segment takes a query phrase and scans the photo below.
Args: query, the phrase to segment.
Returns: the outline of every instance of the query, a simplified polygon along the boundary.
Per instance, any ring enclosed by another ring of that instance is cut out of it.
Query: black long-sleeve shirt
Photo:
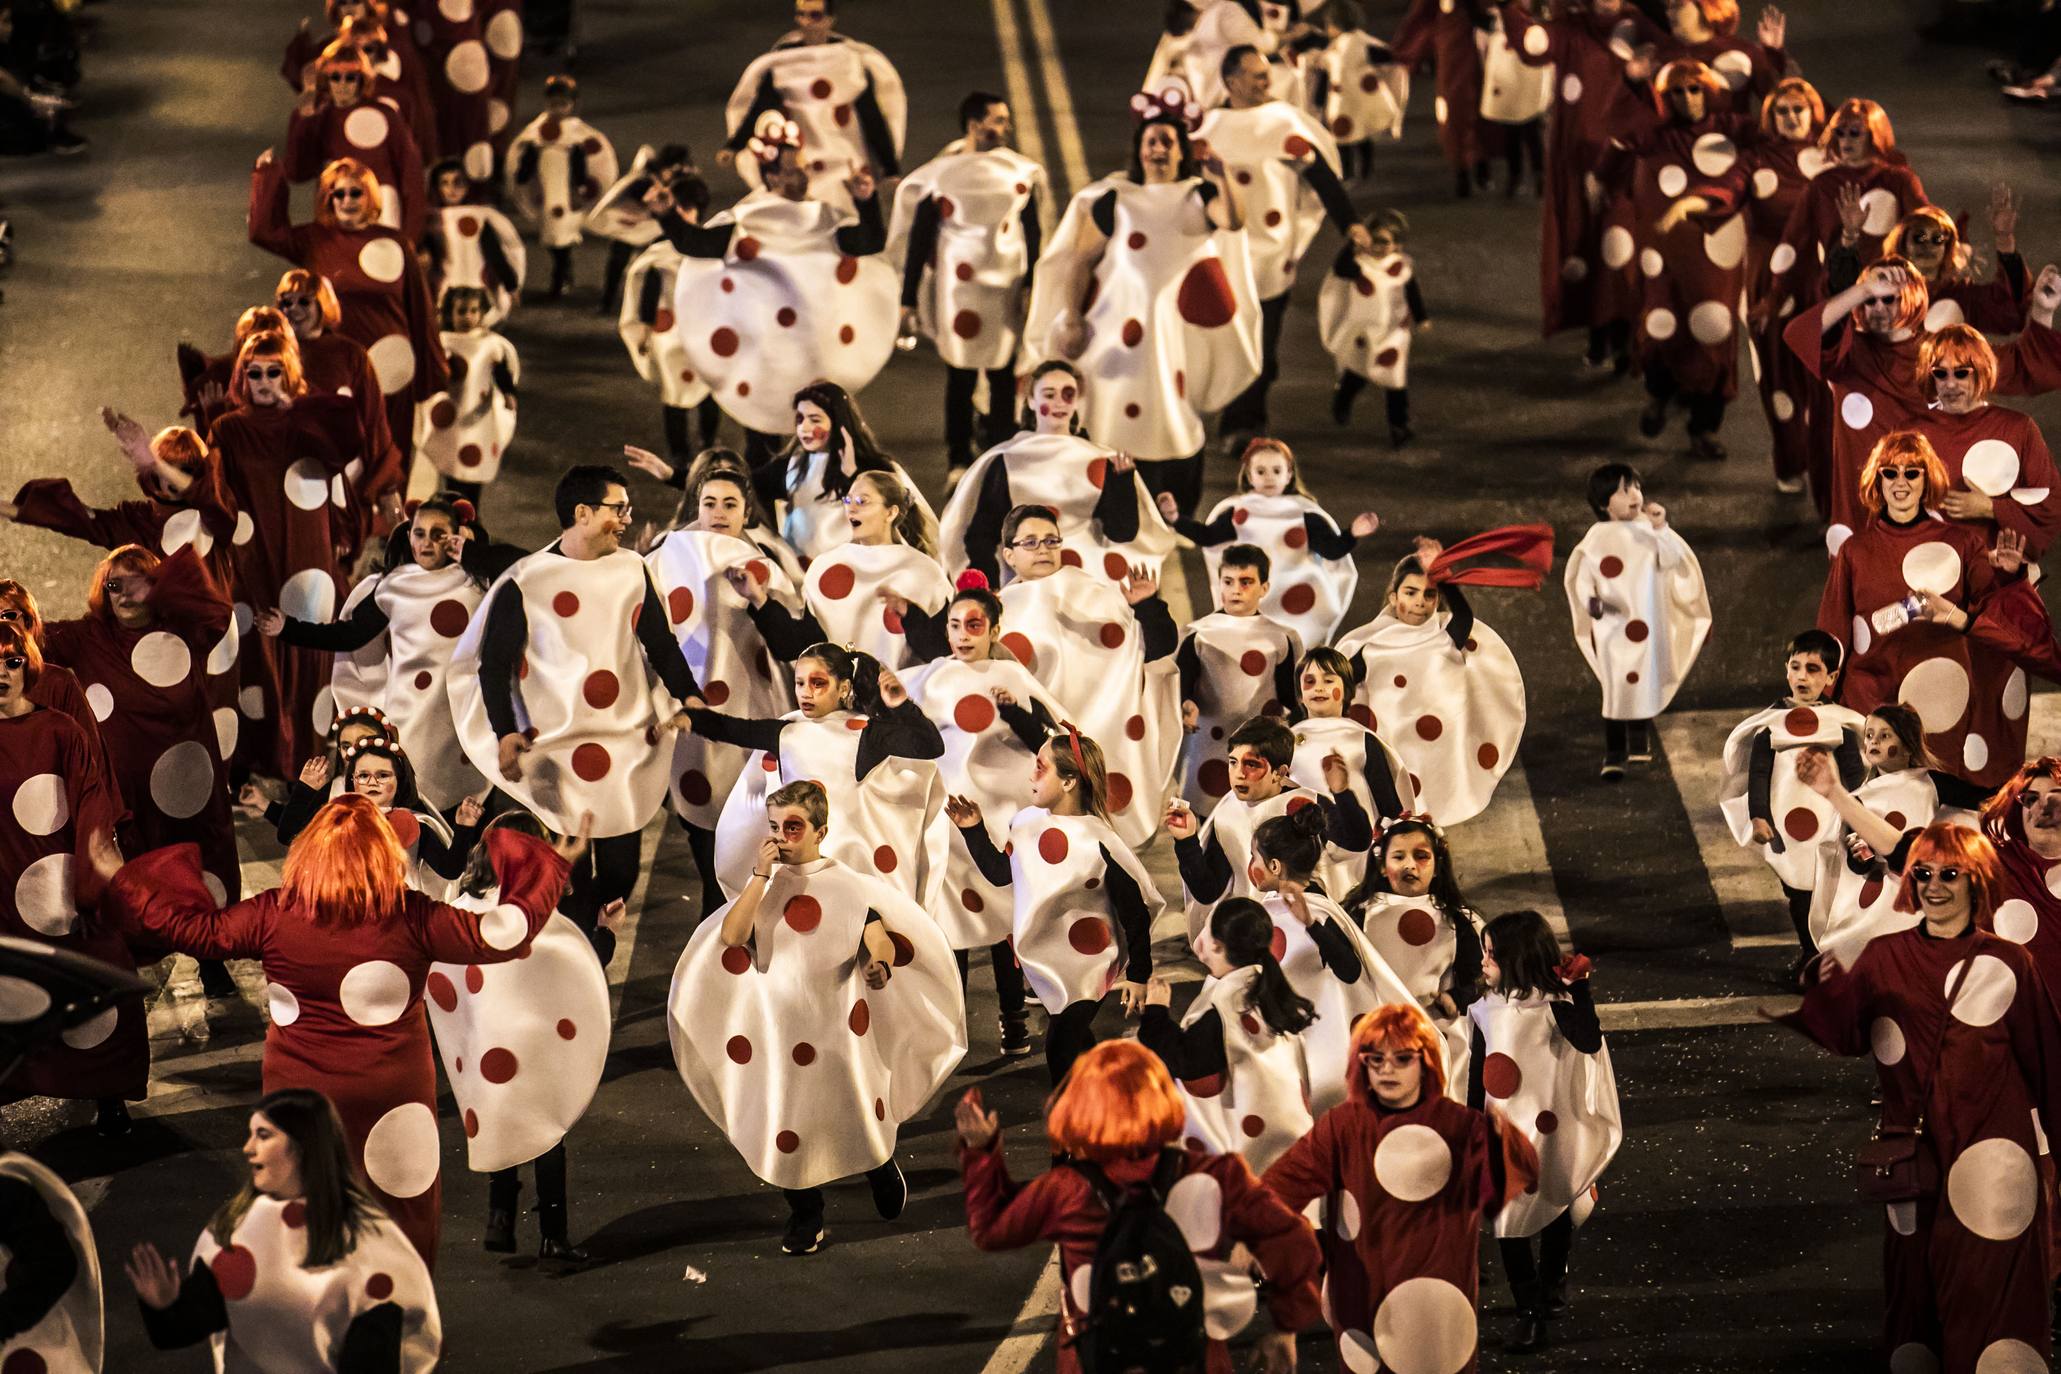
[[[1195,637],[1192,633],[1181,638],[1175,656],[1181,701],[1199,701],[1204,671],[1199,651],[1195,644]],[[1285,654],[1274,664],[1273,675],[1275,699],[1285,710],[1298,699],[1297,666],[1293,654]]]
[[[943,739],[935,724],[911,701],[892,707],[883,704],[870,712],[860,734],[855,765],[855,781],[863,781],[877,764],[888,758],[935,759],[944,755]],[[688,712],[695,733],[713,741],[777,754],[782,731],[794,722],[778,718],[753,719],[738,717],[707,709],[693,709]]]
[[[927,196],[917,205],[908,240],[902,285],[901,304],[912,309],[917,305],[924,271],[933,265],[940,222],[940,213],[935,196]],[[1041,249],[1042,229],[1036,192],[1032,191],[1019,216],[1019,224],[1027,254],[1027,264],[1023,279],[1024,288],[1028,290],[1033,283],[1036,265]]]
[[[163,1310],[139,1303],[143,1323],[152,1346],[163,1351],[193,1345],[230,1326],[229,1311],[209,1266],[196,1262],[187,1271],[176,1300]],[[399,1374],[405,1313],[399,1305],[385,1301],[362,1312],[352,1319],[334,1356],[336,1374]]]
[[[1602,1031],[1587,979],[1580,979],[1568,986],[1572,1001],[1549,1000],[1548,1004],[1560,1034],[1580,1053],[1593,1055],[1601,1049],[1603,1041]],[[1484,1107],[1483,1065],[1487,1055],[1485,1043],[1479,1027],[1471,1025],[1471,1048],[1467,1102],[1478,1111]]]
[[[982,572],[993,585],[999,585],[999,553],[1002,525],[1015,504],[1005,462],[993,461],[987,466],[963,539],[968,566]],[[1128,544],[1139,536],[1139,480],[1135,468],[1127,475],[1110,470],[1094,506],[1093,517],[1104,540],[1116,544]]]
[[[1104,866],[1102,878],[1110,909],[1124,937],[1126,954],[1125,980],[1143,984],[1152,974],[1151,915],[1138,884],[1105,846],[1097,846]],[[1009,888],[1014,884],[1008,858],[997,848],[983,823],[957,828],[970,859],[986,881],[998,888]]]
[[[1211,904],[1221,899],[1232,885],[1233,873],[1229,860],[1212,830],[1175,840],[1175,854],[1183,885],[1192,901]],[[1356,797],[1349,790],[1330,794],[1331,805],[1326,812],[1326,841],[1352,853],[1366,853],[1373,845],[1372,823]],[[1219,805],[1244,805],[1235,798],[1228,797]]]
[[[866,85],[851,105],[852,114],[858,125],[863,145],[877,177],[890,178],[900,176],[899,160],[891,129],[881,109],[870,74]],[[754,133],[758,117],[767,110],[786,110],[769,70],[762,78],[751,105],[724,146],[734,152],[742,152]],[[840,35],[834,35],[827,41],[840,43],[847,41]],[[798,42],[777,44],[776,51],[783,47],[800,46]]]
[[[734,223],[719,225],[703,225],[689,222],[675,210],[669,210],[657,216],[656,222],[669,241],[683,256],[717,260],[726,256],[738,226]],[[850,257],[862,257],[880,253],[886,246],[886,232],[876,194],[854,203],[859,222],[841,226],[833,232],[839,251]]]
[[[1754,735],[1749,753],[1747,794],[1750,818],[1768,822],[1775,832],[1769,846],[1774,853],[1786,850],[1786,837],[1772,815],[1771,789],[1776,752],[1770,730],[1763,728]],[[1859,736],[1852,728],[1844,728],[1834,755],[1843,786],[1849,790],[1857,788],[1865,777],[1866,765],[1862,756]],[[1795,705],[1792,701],[1785,699],[1774,704],[1777,710]]]
[[[1329,560],[1338,560],[1351,556],[1359,541],[1348,529],[1337,527],[1324,515],[1307,511],[1303,517],[1303,526],[1310,550],[1317,556]],[[1226,508],[1220,515],[1206,523],[1190,518],[1177,519],[1173,524],[1175,531],[1200,546],[1215,547],[1239,541],[1239,532],[1232,508]]]
[[[1177,1080],[1192,1081],[1223,1073],[1229,1068],[1224,1044],[1221,1012],[1212,1007],[1186,1028],[1177,1021],[1169,1007],[1147,1006],[1142,1013],[1138,1034],[1139,1043],[1156,1053]],[[1352,984],[1360,977],[1364,969],[1351,941],[1328,916],[1306,928],[1327,969],[1345,983]]]
[[[527,614],[520,587],[510,582],[495,592],[489,604],[480,647],[479,677],[485,711],[496,737],[518,733],[515,705],[518,666],[528,646]],[[670,628],[670,620],[647,571],[640,566],[639,573],[644,585],[643,605],[635,618],[637,638],[649,667],[678,701],[700,696],[700,688]],[[538,555],[565,556],[556,542]]]

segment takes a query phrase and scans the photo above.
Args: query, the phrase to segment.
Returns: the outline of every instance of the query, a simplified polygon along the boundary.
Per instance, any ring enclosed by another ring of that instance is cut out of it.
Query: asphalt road
[[[1351,432],[1329,422],[1330,365],[1315,341],[1312,273],[1290,314],[1275,424],[1332,510],[1381,512],[1352,624],[1373,612],[1388,563],[1418,530],[1448,541],[1495,525],[1546,518],[1569,548],[1588,523],[1580,483],[1597,461],[1632,460],[1703,560],[1717,626],[1677,705],[1666,759],[1616,789],[1597,784],[1596,689],[1571,642],[1560,593],[1481,593],[1475,605],[1516,650],[1531,696],[1520,790],[1454,839],[1466,871],[1504,875],[1476,896],[1492,912],[1530,892],[1565,915],[1576,943],[1599,963],[1628,1134],[1576,1256],[1577,1309],[1531,1368],[1816,1371],[1867,1368],[1878,1303],[1878,1220],[1851,1198],[1847,1161],[1868,1120],[1866,1070],[1832,1062],[1753,1019],[1787,962],[1770,881],[1707,850],[1709,742],[1777,689],[1779,644],[1813,617],[1824,561],[1807,505],[1773,493],[1758,407],[1742,401],[1722,432],[1732,460],[1703,466],[1636,438],[1637,387],[1580,372],[1576,340],[1536,338],[1535,201],[1451,200],[1421,81],[1402,143],[1381,148],[1377,188],[1358,199],[1403,207],[1434,325],[1412,365],[1417,444],[1392,453],[1368,402]],[[915,1198],[900,1224],[879,1224],[858,1187],[833,1192],[830,1249],[806,1262],[777,1254],[782,1209],[702,1119],[672,1072],[662,1019],[668,974],[696,918],[685,845],[654,831],[658,851],[620,978],[614,1054],[599,1099],[571,1138],[574,1228],[601,1263],[561,1280],[477,1251],[485,1187],[465,1174],[455,1122],[446,1121],[447,1228],[439,1281],[451,1371],[1015,1370],[1024,1341],[996,1353],[1031,1295],[1044,1255],[979,1256],[964,1239],[946,1100],[902,1138]],[[91,157],[0,166],[20,257],[0,308],[0,490],[30,476],[67,472],[92,499],[117,500],[129,479],[93,416],[111,403],[156,426],[176,411],[175,340],[220,348],[239,309],[267,296],[280,264],[243,242],[244,177],[254,154],[283,133],[290,96],[274,72],[297,9],[227,0],[116,0],[104,5],[79,127],[96,141]],[[1971,49],[1922,45],[1918,0],[1795,0],[1790,50],[1829,98],[1879,97],[1934,198],[1977,217],[1991,180],[2010,178],[2025,202],[2020,235],[2035,266],[2054,251],[2061,201],[2044,116],[2002,108]],[[228,1189],[256,1076],[254,1027],[226,1024],[204,1043],[175,1033],[191,1006],[161,1006],[160,1081],[133,1138],[112,1147],[93,1140],[77,1110],[35,1105],[0,1113],[0,1142],[28,1146],[80,1185],[109,1261],[140,1235],[182,1248]],[[523,427],[485,512],[502,536],[533,544],[549,538],[548,487],[565,464],[660,440],[657,408],[594,306],[603,248],[589,244],[571,302],[527,307],[507,329],[525,363]],[[582,4],[584,113],[627,154],[640,142],[686,139],[708,160],[734,76],[785,25],[785,7],[692,0]],[[849,0],[843,23],[896,61],[911,91],[911,166],[955,134],[950,114],[967,88],[1005,89],[998,12],[1031,43],[1034,12],[1024,3]],[[1051,26],[1090,169],[1109,170],[1127,145],[1127,99],[1152,49],[1159,5],[1049,0]],[[936,494],[943,470],[936,358],[899,355],[862,400],[883,440]],[[57,616],[80,606],[89,552],[39,532],[0,527],[0,572],[28,582]],[[979,1079],[1009,1122],[1035,1119],[1043,1068],[996,1071],[990,991],[976,974],[973,1051],[952,1090]],[[203,1355],[151,1355],[119,1277],[110,1276],[109,1370],[202,1368]],[[1499,1269],[1485,1257],[1484,1368],[1518,1368],[1494,1347],[1506,1318]],[[1051,162],[1065,146],[1047,67],[1026,68]],[[1337,1367],[1322,1338],[1307,1342],[1308,1368]],[[1371,27],[1390,32],[1402,6],[1381,0]],[[533,59],[525,83],[531,112],[548,63]],[[667,493],[640,479],[632,495],[655,511]],[[1034,1163],[1034,1133],[1018,1132],[1017,1159]],[[715,172],[718,203],[738,188]]]

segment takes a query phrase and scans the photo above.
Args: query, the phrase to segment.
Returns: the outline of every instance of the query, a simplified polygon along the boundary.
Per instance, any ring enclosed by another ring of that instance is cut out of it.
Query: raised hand
[[[1165,522],[1170,524],[1179,518],[1179,512],[1178,503],[1171,493],[1162,492],[1155,495],[1155,504]]]
[[[560,856],[569,862],[575,862],[586,852],[591,840],[594,817],[590,811],[581,815],[577,834],[569,836],[560,836],[552,841],[552,849]]]
[[[982,823],[983,813],[978,803],[969,798],[952,793],[946,799],[944,806],[947,816],[955,828],[968,828]]]
[[[1842,241],[1849,246],[1857,242],[1861,236],[1866,219],[1866,210],[1862,203],[1861,193],[1857,183],[1849,182],[1839,188],[1835,196],[1835,207],[1841,223]]]
[[[1786,16],[1783,11],[1772,5],[1767,5],[1760,13],[1756,29],[1756,39],[1764,48],[1778,51],[1784,49],[1786,37]]]
[[[1130,570],[1128,583],[1125,592],[1127,602],[1134,606],[1158,594],[1160,583],[1158,574],[1141,565],[1134,565]]]
[[[1795,766],[1796,776],[1809,789],[1829,798],[1837,784],[1837,777],[1833,767],[1831,753],[1823,748],[1812,746],[1799,751]]]
[[[299,779],[303,785],[319,790],[327,786],[330,780],[330,764],[326,755],[316,755],[305,762],[299,773]]]
[[[1378,531],[1380,522],[1377,513],[1370,511],[1364,511],[1353,517],[1350,526],[1350,533],[1357,538],[1370,537]]]
[[[1333,753],[1326,756],[1322,762],[1322,772],[1327,790],[1335,794],[1344,792],[1349,788],[1350,780],[1348,769],[1341,755]]]
[[[1190,838],[1198,833],[1199,824],[1193,811],[1183,802],[1177,799],[1170,803],[1164,815],[1162,823],[1167,833],[1176,840]]]
[[[622,447],[622,453],[632,468],[647,473],[662,482],[670,482],[676,470],[674,466],[651,450],[627,444]]]
[[[1999,182],[1991,187],[1988,209],[1993,239],[1999,252],[2014,251],[2019,204],[2010,184]]]
[[[1181,719],[1184,732],[1192,734],[1199,730],[1199,707],[1197,703],[1191,700],[1183,700],[1181,704]]]
[[[2015,575],[2022,569],[2027,560],[2027,544],[2023,533],[2009,529],[2000,529],[1994,546],[1989,553],[1989,561],[1999,571],[2009,575]]]
[[[764,606],[769,594],[766,586],[753,577],[744,566],[732,566],[724,570],[724,576],[730,587],[743,599],[754,607]]]
[[[996,1140],[1001,1129],[998,1115],[985,1109],[981,1088],[975,1087],[967,1090],[955,1106],[954,1123],[959,1140],[969,1149],[982,1150],[989,1148]]]
[[[753,877],[770,878],[774,866],[779,860],[779,847],[776,841],[768,837],[759,844],[753,863]]]
[[[1655,530],[1664,530],[1666,526],[1666,509],[1658,503],[1649,503],[1645,505],[1642,513]]]
[[[170,1307],[177,1299],[182,1283],[180,1271],[151,1242],[136,1242],[124,1264],[124,1271],[142,1303],[153,1310],[163,1310]]]
[[[484,815],[483,803],[485,792],[477,795],[466,795],[459,803],[454,814],[455,824],[462,828],[469,828],[479,825]]]

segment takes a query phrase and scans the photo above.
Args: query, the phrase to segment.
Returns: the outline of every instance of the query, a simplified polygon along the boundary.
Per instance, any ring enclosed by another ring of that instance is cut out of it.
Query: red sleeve
[[[1308,1132],[1270,1166],[1263,1177],[1264,1186],[1291,1212],[1298,1214],[1313,1200],[1328,1195],[1339,1185],[1334,1159],[1337,1125],[1334,1119],[1346,1108],[1337,1106],[1319,1117]]]
[[[1414,0],[1412,6],[1399,25],[1390,47],[1397,62],[1407,68],[1414,68],[1431,58],[1435,39],[1436,14],[1432,0]]]
[[[283,150],[278,160],[285,181],[298,184],[312,180],[320,175],[326,162],[323,134],[327,111],[327,104],[319,101],[313,111],[306,111],[297,103],[291,114]]]
[[[283,170],[275,155],[273,162],[252,170],[248,226],[249,239],[254,245],[299,264],[297,237],[289,216],[289,192]]]
[[[149,852],[124,864],[109,885],[106,907],[125,934],[200,958],[262,958],[270,914],[277,901],[275,889],[219,910],[204,882],[198,845],[182,844]]]
[[[435,961],[466,964],[500,962],[518,957],[552,914],[565,888],[570,865],[541,839],[497,827],[486,838],[502,905],[517,909],[528,927],[523,939],[504,948],[488,942],[481,931],[484,915],[442,904],[414,891],[407,894],[408,913],[424,951]]]
[[[17,523],[44,528],[108,549],[129,542],[155,544],[163,524],[150,503],[141,501],[123,502],[112,508],[96,509],[85,505],[66,478],[35,479],[23,484],[14,499]]]
[[[401,198],[401,231],[411,244],[419,243],[422,234],[425,210],[425,186],[421,152],[414,136],[404,119],[396,117],[390,121],[390,141],[395,160],[396,191]]]
[[[2056,472],[2051,455],[2038,424],[2027,422],[2020,455],[2021,467],[2012,492],[1994,499],[1994,517],[2000,527],[2014,531],[2026,538],[2028,559],[2034,561],[2040,558],[2054,536],[2061,496],[2061,475]],[[2020,502],[2015,495],[2016,491],[2044,491],[2047,495],[2031,503]]]
[[[1492,1214],[1508,1203],[1536,1186],[1540,1173],[1539,1157],[1529,1138],[1498,1112],[1489,1112],[1485,1125],[1484,1148],[1495,1155],[1494,1176],[1502,1181],[1499,1195],[1488,1198],[1485,1210]]]
[[[2061,387],[2061,335],[2050,327],[2029,319],[2024,330],[2007,343],[1997,348],[1998,372],[1995,395],[2038,396]]]
[[[1871,962],[1865,947],[1852,970],[1844,970],[1828,958],[1818,961],[1817,967],[1822,971],[1818,980],[1805,990],[1802,1004],[1793,1012],[1772,1019],[1799,1032],[1835,1054],[1847,1057],[1858,1056],[1871,1048],[1868,1024],[1863,1018],[1871,990]]]
[[[160,563],[153,576],[149,603],[152,613],[167,629],[213,644],[224,635],[234,611],[230,603],[217,586],[190,543]]]
[[[1856,614],[1852,599],[1852,570],[1847,548],[1843,546],[1831,561],[1817,616],[1817,626],[1821,631],[1833,635],[1851,655],[1853,648],[1853,621]]]
[[[104,882],[91,860],[89,841],[96,835],[113,839],[115,827],[126,815],[100,755],[97,735],[89,742],[83,732],[77,733],[68,747],[77,751],[64,771],[74,836],[74,864],[76,905],[81,912],[96,910],[102,901]]]
[[[108,788],[118,819],[127,818],[126,808],[114,783],[98,721],[75,675],[66,666],[50,662],[29,693],[31,700],[41,707],[58,711],[72,720],[84,735],[90,761]]]
[[[1977,606],[1968,607],[1971,617],[1967,637],[2005,656],[2029,672],[2050,682],[2061,682],[2061,645],[2057,645],[2047,610],[2037,591],[2022,577],[1999,583],[1994,592]]]
[[[1821,380],[1828,380],[1843,362],[1849,343],[1847,335],[1850,326],[1842,324],[1832,338],[1831,347],[1827,348],[1827,334],[1822,323],[1822,302],[1816,302],[1799,310],[1783,329],[1784,343],[1805,369]]]
[[[958,1148],[964,1183],[969,1235],[976,1247],[987,1252],[1014,1249],[1057,1238],[1060,1220],[1078,1201],[1077,1189],[1087,1185],[1071,1170],[1053,1169],[1022,1187],[1009,1178],[1000,1135],[987,1150],[971,1150],[962,1143]]]
[[[304,89],[306,68],[319,58],[319,49],[311,33],[303,31],[296,33],[286,47],[281,68],[281,76],[297,94]]]
[[[1511,0],[1505,0],[1500,9],[1509,48],[1527,67],[1549,67],[1564,59],[1562,28],[1558,23],[1543,23],[1533,18],[1525,7]],[[1525,40],[1534,29],[1545,38],[1545,47],[1536,55],[1525,46]]]
[[[1316,1324],[1322,1316],[1317,1284],[1322,1255],[1310,1225],[1253,1175],[1243,1156],[1230,1155],[1211,1158],[1206,1167],[1223,1187],[1224,1232],[1233,1241],[1243,1242],[1258,1260],[1267,1277],[1267,1301],[1276,1331],[1295,1333]]]
[[[2043,1123],[2061,1123],[2061,1014],[2057,1014],[2054,989],[2037,975],[2037,967],[2023,949],[2002,954],[2019,974],[2018,990],[2005,1017],[2015,1060],[2032,1095]]]

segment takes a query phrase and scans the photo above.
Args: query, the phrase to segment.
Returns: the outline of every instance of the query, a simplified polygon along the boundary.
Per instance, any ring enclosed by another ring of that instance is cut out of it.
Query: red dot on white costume
[[[497,1047],[488,1050],[480,1057],[479,1068],[481,1076],[489,1083],[504,1084],[512,1080],[517,1074],[519,1065],[516,1054],[504,1048]]]
[[[590,742],[579,746],[572,752],[571,767],[576,776],[586,782],[597,782],[610,771],[612,761],[605,747],[597,743]]]
[[[1415,724],[1417,734],[1426,741],[1436,740],[1442,735],[1444,727],[1442,721],[1434,715],[1426,714],[1418,718]]]
[[[620,684],[614,672],[603,669],[591,673],[582,684],[582,696],[587,705],[597,710],[605,709],[613,705],[620,695]]]
[[[1099,955],[1110,947],[1111,939],[1108,925],[1101,917],[1083,916],[1071,922],[1067,932],[1068,944],[1078,953],[1089,956]]]
[[[1039,837],[1037,847],[1040,857],[1047,863],[1056,864],[1061,862],[1067,857],[1069,850],[1069,842],[1066,833],[1055,827],[1044,829]]]
[[[1437,1132],[1426,1126],[1413,1124],[1392,1129],[1383,1135],[1376,1149],[1373,1167],[1376,1179],[1390,1195],[1403,1202],[1417,1202],[1433,1197],[1443,1190],[1450,1177],[1453,1163],[1451,1149]]]
[[[219,1252],[207,1263],[222,1298],[231,1301],[238,1301],[249,1296],[255,1285],[256,1275],[256,1259],[249,1250],[239,1245],[230,1245]]]
[[[854,1035],[862,1037],[866,1035],[870,1027],[870,1004],[862,997],[855,1002],[847,1018],[848,1027]]]
[[[1177,311],[1185,321],[1203,328],[1217,328],[1229,323],[1237,311],[1236,298],[1221,260],[1215,257],[1208,257],[1194,263],[1183,278],[1176,296]]]
[[[752,963],[750,951],[742,946],[732,946],[724,950],[720,962],[725,970],[734,975],[741,975],[751,969]]]
[[[856,572],[850,564],[840,561],[831,563],[825,567],[818,580],[818,588],[825,597],[839,601],[852,593],[856,583]]]
[[[728,1058],[739,1065],[749,1064],[753,1056],[753,1048],[748,1038],[742,1035],[730,1037],[726,1044],[726,1053]]]
[[[435,1181],[439,1170],[439,1144],[433,1110],[425,1103],[411,1102],[390,1109],[374,1124],[365,1141],[363,1159],[366,1176],[375,1187],[395,1198],[411,1198],[426,1192]]]
[[[804,893],[790,898],[783,908],[783,916],[790,927],[799,933],[810,933],[819,926],[822,918],[822,908],[817,899]]]
[[[1650,637],[1650,626],[1642,620],[1635,619],[1628,622],[1625,628],[1625,636],[1631,643],[1641,643]]]
[[[1804,807],[1797,807],[1792,809],[1783,817],[1783,830],[1790,838],[1800,842],[1809,840],[1816,835],[1820,827],[1820,819],[1816,812]]]
[[[436,1007],[447,1013],[454,1011],[457,1005],[458,995],[455,987],[444,973],[432,970],[426,977],[424,989],[425,994]]]
[[[1507,1099],[1517,1092],[1522,1082],[1523,1076],[1520,1068],[1514,1059],[1502,1053],[1491,1053],[1483,1064],[1483,1079],[1484,1089],[1490,1096]]]
[[[969,734],[976,734],[991,726],[996,718],[996,707],[991,699],[981,694],[968,694],[960,699],[954,708],[953,716],[954,724],[962,731]]]

